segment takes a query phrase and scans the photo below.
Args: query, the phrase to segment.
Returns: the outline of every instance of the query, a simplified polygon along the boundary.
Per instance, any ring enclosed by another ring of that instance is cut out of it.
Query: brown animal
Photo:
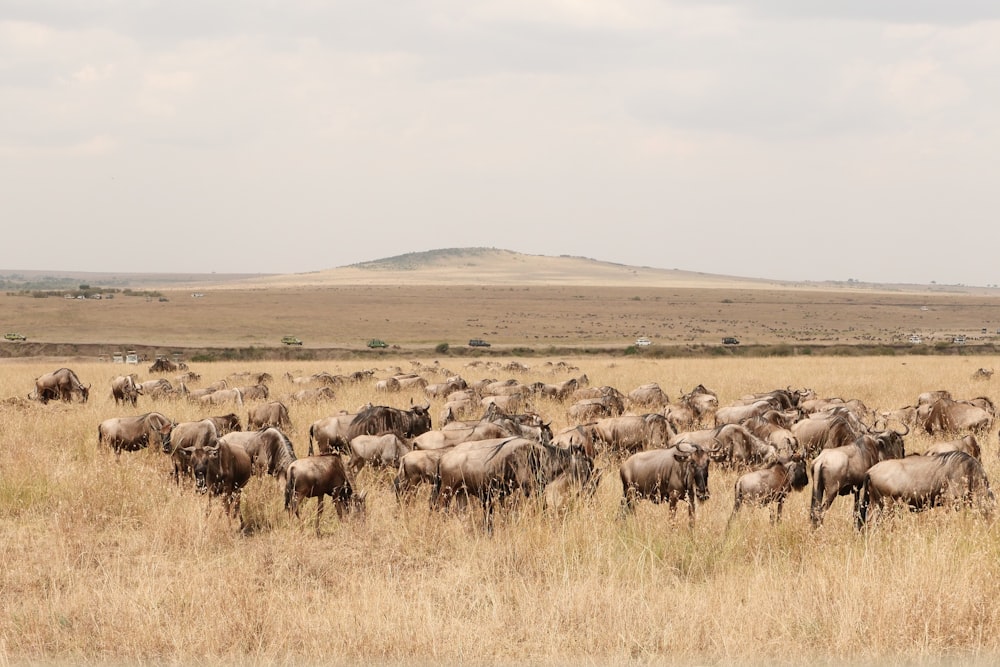
[[[807,463],[800,454],[795,454],[787,459],[773,462],[765,468],[743,474],[736,481],[734,491],[734,507],[729,522],[734,519],[744,503],[751,503],[762,505],[775,504],[776,508],[771,517],[771,523],[780,522],[784,500],[791,491],[800,491],[808,485]]]
[[[380,435],[359,435],[350,440],[350,458],[349,465],[355,476],[367,463],[376,468],[397,467],[402,456],[412,449],[393,432]]]
[[[136,383],[137,377],[135,374],[117,376],[111,380],[111,395],[117,405],[129,403],[134,407],[136,405],[138,396],[143,393],[142,387]]]
[[[281,401],[270,401],[270,402],[253,406],[248,409],[247,420],[247,428],[251,430],[260,429],[267,427],[275,427],[285,431],[292,430],[292,423],[288,412],[288,408]]]
[[[799,444],[809,456],[814,456],[824,449],[840,447],[853,443],[857,438],[869,430],[867,426],[848,410],[835,409],[827,412],[811,414],[808,418],[799,420],[790,427],[791,432],[797,439]]]
[[[952,451],[961,451],[977,459],[981,459],[981,448],[975,436],[970,433],[962,438],[933,444],[926,449],[923,453],[925,455],[934,455],[941,454]]]
[[[351,423],[358,413],[344,413],[338,415],[322,418],[310,424],[308,453],[311,457],[314,453],[314,442],[316,453],[323,454],[332,452],[347,453],[350,441],[349,432]]]
[[[985,434],[991,430],[994,422],[995,412],[994,406],[988,398],[982,397],[978,399],[957,401],[949,398],[942,397],[932,402],[930,410],[926,418],[922,423],[923,429],[929,434],[948,433],[959,433],[965,431],[981,434]]]
[[[260,400],[266,400],[269,396],[269,387],[265,384],[257,384],[240,387],[240,389],[243,401]]]
[[[336,396],[335,392],[327,386],[313,388],[300,390],[293,393],[288,397],[290,401],[304,403],[314,403],[322,401],[331,401],[335,400]]]
[[[397,474],[393,481],[394,490],[398,501],[407,500],[413,493],[415,488],[423,484],[436,484],[438,464],[441,457],[449,448],[441,448],[439,449],[417,450],[409,451],[401,456],[397,468]]]
[[[423,405],[412,405],[409,411],[388,406],[382,406],[370,405],[361,410],[351,422],[348,432],[348,442],[359,435],[379,435],[387,433],[393,433],[402,440],[409,440],[431,429],[431,419],[429,413],[430,403]]]
[[[42,375],[35,379],[35,391],[28,397],[47,405],[49,400],[60,400],[64,402],[71,402],[74,397],[79,397],[80,403],[86,403],[89,397],[90,384],[84,386],[74,371],[68,368],[61,368],[55,371]]]
[[[220,437],[218,441],[241,445],[249,456],[253,465],[253,471],[258,474],[266,474],[275,477],[281,481],[285,479],[288,466],[297,459],[291,440],[280,430],[273,427],[266,427],[259,430],[242,432],[234,431]]]
[[[215,424],[210,418],[200,421],[182,422],[175,425],[171,433],[171,438],[163,440],[162,447],[164,453],[170,454],[175,482],[179,484],[181,475],[191,472],[190,456],[193,449],[204,449],[217,447],[218,437]]]
[[[984,468],[979,460],[963,452],[954,451],[932,456],[914,456],[877,463],[868,470],[863,485],[863,495],[856,527],[863,528],[872,518],[869,509],[873,506],[881,511],[887,500],[905,503],[913,512],[939,506],[957,506],[978,507],[985,518],[990,518],[996,504]]]
[[[738,469],[770,463],[777,460],[778,449],[752,433],[744,426],[737,424],[725,424],[719,427],[679,433],[671,438],[668,445],[675,446],[685,442],[698,445],[707,450],[712,451],[711,458],[725,467]]]
[[[174,388],[169,381],[164,378],[142,382],[138,385],[143,395],[151,399],[167,398],[176,396],[178,392]]]
[[[431,430],[421,434],[412,440],[412,449],[428,450],[433,449],[442,449],[452,447],[462,442],[502,438],[516,435],[512,431],[496,423],[488,421],[481,421],[470,427],[444,429],[440,430]]]
[[[665,447],[675,432],[661,413],[650,413],[643,415],[629,415],[599,419],[588,426],[592,431],[593,443],[613,457],[626,456],[639,450]]]
[[[542,491],[547,484],[563,473],[579,465],[592,467],[592,462],[581,449],[565,450],[524,438],[512,437],[462,443],[445,451],[439,460],[438,473],[431,505],[446,509],[457,495],[461,498],[463,506],[469,497],[476,497],[483,505],[485,529],[492,531],[495,507],[518,491],[527,496]]]
[[[661,409],[670,403],[669,397],[655,381],[650,383],[644,384],[629,392],[627,396],[628,404],[633,408],[644,408]]]
[[[136,416],[109,418],[100,423],[98,429],[98,443],[109,446],[119,459],[122,451],[137,451],[148,447],[152,439],[158,439],[158,444],[162,449],[165,442],[169,443],[170,437],[174,424],[169,418],[158,412],[151,412]]]
[[[218,435],[221,436],[234,431],[242,431],[242,426],[236,413],[226,413],[228,414],[208,417],[214,423]]]
[[[908,429],[901,433],[893,430],[879,431],[861,435],[853,444],[822,450],[812,464],[812,480],[813,486],[810,517],[813,528],[821,526],[824,515],[838,495],[855,494],[854,512],[856,517],[859,511],[861,489],[868,469],[882,460],[901,458],[905,455],[903,436],[909,433]]]
[[[186,447],[184,451],[188,458],[191,473],[194,478],[196,490],[200,493],[208,492],[211,496],[221,496],[226,515],[239,517],[241,530],[245,527],[240,505],[242,489],[252,476],[252,465],[249,455],[241,445],[218,440],[213,447],[194,446]]]
[[[285,509],[299,517],[300,502],[306,498],[317,497],[316,535],[320,537],[320,528],[325,496],[329,495],[341,520],[349,511],[364,516],[365,494],[357,494],[348,475],[341,457],[334,454],[328,454],[297,459],[288,467],[285,491]]]
[[[219,406],[234,403],[241,408],[244,404],[242,391],[238,388],[222,389],[214,391],[206,395],[198,397],[197,400],[203,405]]]
[[[671,517],[675,517],[677,501],[684,499],[689,505],[689,524],[694,524],[696,502],[706,502],[710,496],[708,485],[710,452],[697,445],[682,443],[667,449],[656,449],[637,452],[626,459],[619,468],[623,491],[621,510],[623,515],[632,513],[638,500],[644,498],[656,503],[668,501]]]

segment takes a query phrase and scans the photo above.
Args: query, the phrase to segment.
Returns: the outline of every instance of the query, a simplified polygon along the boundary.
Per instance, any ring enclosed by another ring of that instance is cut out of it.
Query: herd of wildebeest
[[[202,380],[182,364],[159,358],[149,372],[183,374],[140,383],[135,374],[115,376],[110,387],[116,405],[137,407],[139,401],[170,398],[193,401],[211,410],[233,405],[246,410],[245,424],[235,412],[178,424],[159,411],[105,419],[98,425],[98,442],[119,456],[154,445],[169,455],[175,481],[193,478],[196,490],[221,497],[228,513],[243,522],[239,504],[241,491],[254,474],[272,475],[283,481],[285,509],[297,516],[302,500],[317,497],[316,530],[319,534],[324,496],[330,496],[339,516],[363,512],[365,495],[356,488],[357,473],[366,465],[393,468],[396,499],[405,504],[421,486],[430,489],[431,508],[465,507],[470,497],[482,503],[485,528],[492,531],[494,514],[525,496],[542,497],[546,510],[560,512],[595,493],[604,470],[617,466],[622,487],[621,512],[626,517],[641,499],[668,503],[672,516],[680,500],[687,502],[689,521],[694,523],[697,505],[707,499],[710,465],[740,470],[734,489],[732,518],[744,504],[772,505],[772,521],[780,521],[782,505],[789,493],[811,487],[810,521],[817,529],[837,496],[853,495],[855,524],[862,529],[889,499],[918,510],[938,506],[967,506],[990,515],[995,502],[980,457],[980,440],[992,429],[996,410],[988,397],[958,399],[943,389],[916,396],[913,404],[894,410],[873,410],[856,399],[821,397],[809,389],[772,389],[720,406],[716,393],[701,385],[672,401],[656,382],[622,390],[609,386],[591,386],[585,374],[558,382],[526,381],[532,370],[520,363],[472,362],[490,372],[508,372],[509,378],[466,382],[460,375],[415,362],[411,372],[366,370],[347,375],[323,373],[285,378],[299,389],[276,401],[269,393],[270,373],[239,372],[195,390],[187,387]],[[308,456],[297,456],[287,433],[292,426],[286,402],[332,400],[339,385],[368,382],[375,397],[405,390],[422,392],[429,400],[403,408],[373,403],[318,419],[308,427]],[[37,378],[31,400],[87,401],[91,389],[71,369],[63,368]],[[572,425],[552,432],[551,417],[535,412],[535,396],[563,409]],[[917,428],[938,439],[919,455],[905,450],[904,437]],[[546,363],[546,378],[579,370],[565,363]],[[430,398],[445,401],[433,428]]]

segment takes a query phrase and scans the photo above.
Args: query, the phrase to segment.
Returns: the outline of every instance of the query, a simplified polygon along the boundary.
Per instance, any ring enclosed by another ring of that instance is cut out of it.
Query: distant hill
[[[439,249],[408,253],[319,271],[291,274],[126,274],[38,271],[0,272],[0,280],[7,289],[37,289],[46,284],[53,288],[71,286],[78,281],[109,287],[132,287],[168,289],[294,287],[362,285],[481,285],[486,286],[545,285],[550,286],[667,287],[685,288],[855,290],[998,295],[999,289],[956,285],[926,285],[871,283],[852,281],[785,281],[619,264],[585,257],[565,255],[553,256],[526,254],[498,248],[469,247]]]

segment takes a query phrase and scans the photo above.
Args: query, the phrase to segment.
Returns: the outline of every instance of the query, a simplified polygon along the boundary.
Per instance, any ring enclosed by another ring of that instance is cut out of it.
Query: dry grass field
[[[666,507],[643,502],[632,517],[621,520],[618,464],[601,453],[596,463],[605,473],[596,494],[554,517],[532,497],[499,516],[492,536],[483,531],[481,509],[445,514],[428,509],[426,488],[410,504],[397,504],[389,471],[362,470],[355,483],[368,496],[365,521],[340,521],[330,506],[315,537],[315,500],[305,502],[302,520],[287,516],[277,480],[254,477],[243,494],[244,531],[212,501],[173,481],[168,457],[153,448],[116,457],[97,445],[97,426],[103,419],[158,410],[180,423],[231,410],[141,396],[137,408],[115,406],[109,380],[127,369],[149,380],[148,361],[135,368],[99,361],[99,356],[136,348],[149,357],[179,351],[202,378],[192,390],[241,371],[269,372],[271,399],[286,400],[295,427],[288,433],[299,456],[305,456],[311,422],[370,402],[401,407],[428,400],[420,391],[376,394],[373,380],[338,387],[335,400],[303,405],[286,399],[298,387],[284,376],[375,369],[375,379],[418,368],[432,382],[457,373],[470,382],[486,377],[553,382],[586,374],[592,384],[628,390],[655,381],[674,399],[700,382],[717,393],[722,406],[752,392],[812,387],[822,397],[858,398],[875,410],[912,405],[923,390],[948,389],[958,398],[998,397],[997,379],[973,379],[977,368],[1000,368],[998,290],[844,285],[803,286],[588,263],[575,258],[513,258],[504,252],[448,254],[416,267],[409,256],[391,265],[235,281],[142,283],[168,300],[121,295],[103,301],[0,295],[0,329],[27,334],[29,341],[0,344],[0,664],[76,664],[689,665],[938,665],[997,664],[1000,653],[1000,528],[972,511],[897,512],[864,534],[853,528],[850,497],[838,498],[819,531],[808,525],[809,490],[790,496],[782,523],[772,526],[766,509],[745,510],[727,531],[736,472],[712,466],[707,500],[689,529],[683,505],[673,521]],[[27,401],[35,376],[68,365],[93,389],[86,405]],[[531,406],[557,429],[571,425],[567,403],[536,398]],[[980,439],[989,478],[1000,478],[997,426]],[[892,354],[833,357],[809,352],[836,345],[884,347]],[[907,452],[921,452],[936,439],[914,431],[905,437]],[[473,352],[463,347],[470,338],[487,338],[494,347]],[[654,341],[633,355],[621,353],[641,335]],[[764,346],[786,346],[781,355],[743,355]],[[376,336],[394,347],[373,353],[363,343]],[[513,361],[529,367],[522,373],[486,365]],[[731,334],[743,342],[737,352],[718,343]],[[304,339],[302,348],[279,345],[288,334]],[[668,348],[694,350],[692,356],[657,355]],[[432,399],[431,414],[437,427],[443,400]],[[964,348],[949,343],[956,333],[969,337]],[[925,339],[918,347],[906,343],[914,331]]]
[[[689,529],[682,509],[672,521],[666,507],[643,503],[627,521],[618,517],[621,488],[614,462],[598,457],[604,476],[595,496],[559,517],[546,514],[533,499],[499,518],[493,536],[483,533],[479,509],[445,515],[428,510],[425,492],[409,505],[398,505],[386,473],[363,469],[356,482],[369,502],[365,521],[339,521],[332,509],[324,515],[320,539],[312,531],[315,501],[306,503],[302,521],[285,515],[279,484],[271,478],[253,479],[244,494],[245,533],[225,517],[219,505],[172,481],[166,455],[152,449],[115,456],[96,445],[96,425],[107,417],[158,410],[181,422],[219,413],[188,402],[143,400],[135,409],[115,407],[108,383],[124,367],[84,360],[70,364],[93,389],[89,403],[43,405],[23,400],[37,376],[55,368],[50,360],[23,360],[0,368],[0,578],[0,664],[467,664],[474,665],[777,664],[938,665],[995,664],[1000,656],[1000,540],[997,525],[972,512],[938,509],[919,514],[899,513],[862,535],[852,527],[849,498],[837,499],[822,528],[813,532],[808,523],[808,491],[791,495],[782,523],[771,526],[765,509],[744,512],[726,533],[736,473],[713,467],[709,482],[712,494]],[[486,377],[552,381],[588,374],[591,383],[628,390],[655,380],[674,398],[700,382],[717,393],[723,406],[748,393],[788,387],[813,389],[821,396],[856,397],[877,410],[912,404],[923,390],[946,388],[957,397],[997,396],[996,380],[973,380],[975,369],[999,365],[995,356],[800,357],[769,359],[700,358],[662,360],[573,356],[521,358],[528,372],[499,371],[461,359],[428,356],[403,362],[474,380]],[[297,388],[284,375],[371,369],[370,360],[191,363],[204,385],[238,371],[269,372],[272,398],[282,398]],[[290,404],[295,452],[304,456],[311,421],[370,401],[402,407],[426,400],[419,392],[376,395],[371,381],[340,387],[335,400],[315,405]],[[532,406],[559,428],[571,424],[565,403],[540,399]],[[995,480],[1000,470],[996,427],[983,440],[986,471]],[[933,439],[913,432],[905,438],[907,451],[922,451]],[[436,422],[442,401],[434,399],[431,412]],[[376,378],[396,370],[379,364]],[[139,366],[140,380],[155,377]],[[553,374],[560,360],[571,367]]]

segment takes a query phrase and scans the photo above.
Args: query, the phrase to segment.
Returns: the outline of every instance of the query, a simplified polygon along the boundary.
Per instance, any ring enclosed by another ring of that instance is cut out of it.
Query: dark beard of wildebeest
[[[898,459],[906,456],[903,437],[910,432],[908,426],[904,432],[892,430],[877,431],[859,436],[853,444],[822,450],[812,463],[812,482],[813,486],[810,510],[810,520],[814,528],[821,527],[824,515],[838,495],[854,494],[854,516],[858,517],[861,491],[867,471],[878,462],[888,459]]]
[[[488,532],[492,532],[495,507],[503,504],[519,490],[525,497],[540,492],[550,482],[564,472],[572,471],[576,474],[589,477],[594,462],[579,448],[566,450],[529,439],[515,436],[507,438],[468,442],[457,445],[442,454],[438,466],[438,474],[431,497],[431,506],[443,509],[448,508],[453,497],[460,496],[464,499],[475,497],[481,501],[484,511],[484,526]]]
[[[45,404],[50,400],[60,400],[66,402],[71,402],[75,393],[79,394],[81,403],[86,403],[89,397],[90,384],[84,386],[77,376],[75,372],[67,368],[62,368],[36,378],[35,383],[35,391],[29,395],[29,399],[36,399]]]
[[[420,406],[412,406],[410,410],[405,410],[384,406],[369,406],[359,412],[352,421],[348,430],[347,442],[359,435],[380,435],[388,433],[393,433],[402,440],[409,440],[431,429],[431,419],[429,413],[430,403]]]
[[[995,505],[995,498],[990,488],[984,468],[978,459],[961,451],[953,451],[940,454],[911,456],[905,458],[882,461],[871,467],[865,477],[856,525],[858,529],[864,528],[872,518],[869,512],[871,504],[881,510],[886,499],[907,504],[911,511],[920,511],[938,506],[971,507],[977,506],[984,518],[991,518]]]
[[[249,456],[242,446],[217,440],[214,447],[205,447],[197,446],[190,449],[189,463],[198,493],[208,492],[211,496],[218,496],[222,498],[226,515],[239,517],[241,530],[245,526],[240,507],[242,489],[252,476],[252,464]]]

